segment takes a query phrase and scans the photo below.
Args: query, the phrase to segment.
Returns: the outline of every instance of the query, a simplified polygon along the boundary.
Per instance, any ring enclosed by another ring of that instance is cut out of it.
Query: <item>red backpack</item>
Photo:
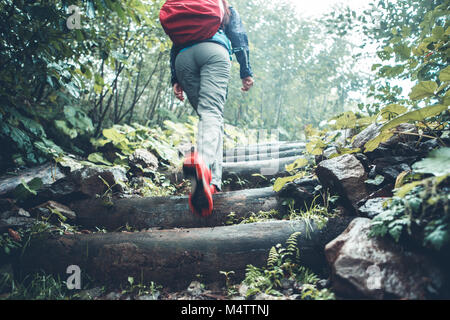
[[[208,39],[212,37],[216,34],[222,23],[224,15],[224,9],[222,0],[167,0],[160,10],[160,21],[166,33],[176,45],[183,45]]]

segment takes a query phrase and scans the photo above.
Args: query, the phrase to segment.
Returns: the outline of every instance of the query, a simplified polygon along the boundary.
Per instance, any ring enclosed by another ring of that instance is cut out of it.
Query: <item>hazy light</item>
[[[352,9],[358,11],[362,9],[366,8],[369,3],[373,2],[373,0],[289,0],[296,4],[299,12],[301,15],[309,17],[317,17],[323,14],[331,11],[336,5],[348,6]]]

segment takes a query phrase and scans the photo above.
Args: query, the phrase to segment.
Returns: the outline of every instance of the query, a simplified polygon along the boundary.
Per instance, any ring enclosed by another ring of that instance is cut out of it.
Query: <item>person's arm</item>
[[[175,64],[175,60],[179,50],[173,44],[170,54],[170,58],[171,78],[171,82],[175,96],[181,101],[184,101],[184,97],[183,90],[182,86],[179,83],[176,75]]]
[[[240,76],[243,80],[253,76],[252,69],[250,63],[250,55],[249,50],[248,37],[245,29],[239,14],[233,7],[230,7],[230,19],[229,23],[225,27],[225,32],[228,38],[230,39],[236,58],[240,65]]]
[[[171,82],[172,86],[177,83],[178,83],[178,80],[176,75],[175,64],[175,60],[178,53],[177,51],[178,51],[176,47],[173,45],[170,52],[170,59],[171,77]]]

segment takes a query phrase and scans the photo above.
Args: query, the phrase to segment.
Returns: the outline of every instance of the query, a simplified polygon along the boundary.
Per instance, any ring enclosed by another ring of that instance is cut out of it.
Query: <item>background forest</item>
[[[102,130],[116,124],[138,123],[152,127],[163,127],[165,119],[184,123],[193,112],[187,101],[184,105],[174,98],[169,79],[169,52],[171,44],[158,23],[159,9],[164,1],[124,1],[101,0],[93,1],[1,1],[1,100],[2,104],[0,138],[4,148],[1,156],[1,169],[44,162],[51,155],[60,154],[62,150],[85,156],[91,153],[89,139],[101,136]],[[251,41],[251,58],[257,84],[250,94],[240,93],[238,65],[235,61],[226,112],[226,120],[228,124],[244,128],[272,130],[278,129],[283,140],[294,140],[303,136],[303,129],[306,124],[317,125],[328,116],[337,114],[356,104],[349,97],[349,92],[361,90],[367,85],[368,76],[356,68],[358,57],[354,55],[356,46],[344,32],[337,32],[322,21],[302,20],[291,2],[285,1],[275,3],[254,0],[233,2],[243,17]],[[344,12],[342,16],[351,21],[354,17]]]
[[[295,151],[274,177],[268,177],[252,172],[245,177],[235,174],[224,182],[231,191],[261,192],[265,186],[282,198],[283,215],[275,207],[266,212],[253,212],[240,222],[234,211],[226,216],[226,224],[255,223],[272,219],[327,223],[332,215],[369,218],[371,237],[387,238],[405,247],[429,254],[448,270],[450,238],[449,192],[450,158],[449,144],[450,66],[450,0],[374,0],[362,11],[340,5],[317,17],[305,17],[296,1],[230,0],[240,13],[249,35],[251,64],[255,75],[255,85],[249,93],[242,93],[238,62],[234,61],[225,114],[225,149],[260,142],[269,138],[294,142],[286,151]],[[3,225],[6,232],[0,238],[0,257],[22,257],[32,238],[49,230],[65,235],[81,234],[81,227],[69,224],[58,209],[50,208],[52,220],[32,211],[60,200],[65,209],[80,200],[102,201],[98,214],[108,213],[124,194],[136,200],[186,194],[189,188],[171,169],[179,169],[184,145],[194,142],[197,119],[189,103],[176,100],[170,82],[169,54],[171,45],[158,20],[162,0],[0,0],[0,197],[0,223],[29,210],[39,222],[30,227]],[[265,271],[250,265],[246,272],[247,297],[262,293],[282,295],[282,280],[295,280],[306,285],[295,289],[308,299],[335,299],[327,284],[318,286],[319,278],[300,265],[297,244],[298,233],[288,239],[286,250],[281,246],[272,247]],[[10,182],[21,178],[22,169],[47,163],[51,177],[49,186],[40,178]],[[363,215],[361,210],[369,201],[377,198],[383,201],[374,215]],[[410,289],[395,295],[388,288],[384,297],[421,298],[430,294],[412,296]],[[434,290],[433,297],[450,297],[449,273],[445,271],[447,289]],[[360,168],[361,177],[355,185],[345,186],[348,175],[354,178],[355,162]],[[219,272],[226,278],[228,297],[239,291],[230,283],[231,271]],[[133,233],[142,230],[127,223],[110,229]],[[128,277],[130,293],[145,291],[132,277]],[[10,280],[0,282],[0,292],[10,290],[15,287]],[[17,298],[35,298],[35,293],[18,290]],[[425,278],[420,270],[413,277],[405,276],[406,281]],[[96,226],[85,234],[109,232]],[[76,214],[82,216],[92,208],[86,204]],[[381,298],[370,290],[361,294],[365,297]],[[231,202],[224,209],[235,210],[240,204]],[[236,156],[229,156],[228,167],[233,167]],[[144,169],[139,162],[140,157],[148,159]],[[111,181],[96,173],[106,171]],[[94,192],[84,190],[84,185],[96,188]],[[57,173],[67,177],[59,180],[54,177]],[[56,298],[44,292],[41,298]],[[358,193],[364,189],[366,194],[358,199]],[[343,166],[339,163],[342,159],[350,161]],[[121,184],[114,174],[124,177]],[[227,202],[228,192],[221,194]],[[326,185],[335,178],[335,185]]]

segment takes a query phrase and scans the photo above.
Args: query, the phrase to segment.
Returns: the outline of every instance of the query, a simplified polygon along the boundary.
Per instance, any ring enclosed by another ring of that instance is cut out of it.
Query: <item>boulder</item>
[[[415,156],[411,157],[397,156],[398,157],[386,156],[385,157],[376,159],[372,162],[375,167],[375,172],[381,175],[386,178],[388,182],[395,182],[399,174],[405,171],[410,171],[411,169],[410,165],[412,165],[416,160]]]
[[[69,202],[78,199],[93,198],[104,195],[105,192],[124,192],[123,184],[128,181],[126,174],[126,170],[121,167],[111,167],[87,166],[80,169],[70,172],[66,177],[61,179],[50,185],[45,186],[38,194],[38,196],[33,200],[32,205],[35,206],[49,200],[61,202]]]
[[[278,193],[281,198],[289,198],[294,199],[296,204],[301,206],[306,205],[308,206],[314,199],[317,193],[316,188],[320,185],[319,180],[314,178],[306,177],[307,178],[298,179],[292,182],[287,183],[279,193]]]
[[[129,162],[131,170],[135,175],[140,176],[147,176],[158,169],[158,158],[152,153],[145,149],[136,149],[133,153],[129,158]]]
[[[436,294],[441,291],[445,280],[444,274],[432,259],[424,254],[410,251],[387,239],[373,238],[369,236],[371,220],[366,218],[357,218],[352,221],[345,232],[325,246],[325,254],[328,262],[331,267],[331,273],[332,285],[335,293],[341,298],[384,299],[416,299],[439,298]]]
[[[352,144],[352,148],[359,148],[364,151],[365,144],[376,137],[380,132],[381,124],[373,123],[354,137]],[[390,146],[395,144],[401,141],[406,141],[416,137],[409,135],[403,135],[397,133],[387,141],[381,144],[381,146]],[[405,123],[398,126],[395,130],[398,132],[416,132],[417,128],[413,125],[408,123]]]
[[[355,212],[358,208],[358,202],[364,199],[368,196],[368,192],[365,183],[367,179],[367,174],[362,164],[354,155],[347,154],[328,160],[323,161],[317,166],[316,173],[321,183],[325,188],[329,188],[332,193],[336,193],[343,197],[344,200]]]

